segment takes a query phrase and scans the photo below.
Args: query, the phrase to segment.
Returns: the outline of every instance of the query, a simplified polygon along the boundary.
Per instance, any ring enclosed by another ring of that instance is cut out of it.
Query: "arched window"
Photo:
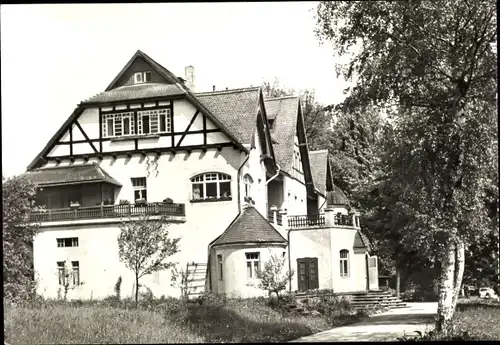
[[[341,250],[340,251],[340,275],[341,277],[345,277],[349,276],[349,251],[345,249]]]
[[[231,176],[227,174],[214,172],[210,172],[197,175],[191,178],[193,200],[218,200],[216,199],[231,200]]]
[[[252,177],[248,174],[245,174],[243,178],[243,180],[245,188],[245,198],[251,198],[252,196],[251,190],[252,188],[253,181]]]

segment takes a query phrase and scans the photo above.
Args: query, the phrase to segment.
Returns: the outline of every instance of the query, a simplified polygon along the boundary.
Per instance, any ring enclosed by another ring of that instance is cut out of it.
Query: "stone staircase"
[[[187,264],[188,287],[188,295],[191,300],[200,296],[204,293],[206,289],[207,267],[207,263],[198,263],[192,262]]]
[[[376,306],[387,307],[391,309],[400,308],[406,308],[408,307],[406,303],[394,296],[388,291],[379,290],[379,291],[358,292],[349,294],[352,296],[351,304],[354,308],[358,309],[369,308],[367,309],[378,307]]]

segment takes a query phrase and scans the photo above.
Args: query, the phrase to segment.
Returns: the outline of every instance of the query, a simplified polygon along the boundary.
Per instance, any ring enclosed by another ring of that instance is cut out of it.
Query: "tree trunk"
[[[462,286],[462,282],[465,265],[465,246],[464,241],[460,240],[456,242],[455,259],[455,269],[454,280],[455,288],[453,302],[453,312],[455,311],[456,305],[460,292]]]
[[[436,331],[446,333],[450,331],[452,327],[452,321],[459,292],[461,286],[465,260],[465,246],[463,241],[457,241],[449,240],[446,246],[443,261],[442,259],[439,293],[438,307],[436,323]]]
[[[139,286],[139,278],[137,274],[136,273],[136,277],[135,292],[135,302],[137,308],[138,302]]]
[[[400,297],[400,282],[401,274],[400,269],[396,267],[396,296],[398,300]]]

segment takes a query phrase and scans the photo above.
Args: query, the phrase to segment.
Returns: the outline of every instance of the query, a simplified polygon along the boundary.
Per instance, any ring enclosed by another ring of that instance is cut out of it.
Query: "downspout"
[[[250,152],[249,154],[248,152],[247,157],[240,167],[239,168],[237,174],[237,180],[238,198],[238,213],[242,212],[241,211],[241,199],[240,182],[240,178],[241,170],[248,160],[250,156]]]
[[[276,174],[272,176],[269,180],[266,181],[265,185],[267,186],[269,182],[270,182],[278,176],[280,172],[281,168],[280,168],[279,164],[276,163],[277,169],[278,167]]]

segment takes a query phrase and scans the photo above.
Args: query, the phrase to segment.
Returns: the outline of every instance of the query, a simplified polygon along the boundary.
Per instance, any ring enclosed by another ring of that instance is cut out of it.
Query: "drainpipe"
[[[241,202],[240,193],[241,195],[240,186],[240,178],[241,170],[248,160],[250,155],[248,152],[247,157],[240,167],[239,168],[237,174],[237,180],[238,198],[238,213],[242,212],[241,211]]]
[[[276,174],[270,178],[270,179],[266,181],[265,185],[267,186],[269,182],[270,182],[274,179],[279,175],[281,169],[279,165],[277,164],[276,163],[277,169],[278,167]]]

